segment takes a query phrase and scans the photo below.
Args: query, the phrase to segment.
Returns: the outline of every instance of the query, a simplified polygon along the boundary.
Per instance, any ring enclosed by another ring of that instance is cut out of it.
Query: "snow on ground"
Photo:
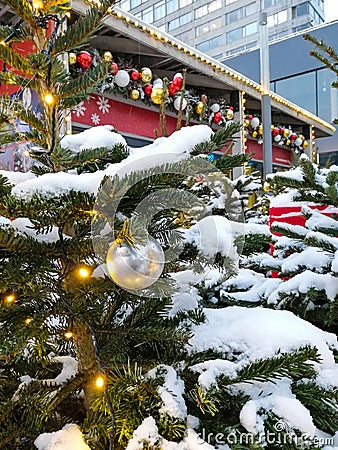
[[[38,450],[90,450],[90,447],[84,442],[82,433],[76,424],[67,424],[60,430],[55,432],[49,433],[44,433],[38,436],[34,443],[34,444]]]
[[[117,144],[121,144],[127,147],[127,143],[125,139],[122,135],[118,133],[112,125],[105,125],[92,128],[89,128],[80,133],[71,135],[65,135],[61,140],[61,147],[70,149],[72,152],[77,153],[87,149],[95,149],[99,147],[106,147],[107,149],[111,149]]]
[[[48,173],[37,178],[32,178],[17,184],[12,190],[12,194],[20,198],[30,198],[34,193],[38,193],[44,196],[52,196],[65,194],[72,190],[92,193],[96,193],[103,177],[106,175],[112,176],[117,174],[121,177],[136,171],[148,169],[161,166],[167,163],[173,163],[186,159],[196,144],[209,140],[213,132],[209,126],[205,125],[197,125],[193,127],[185,127],[164,139],[161,137],[159,141],[130,152],[129,156],[119,163],[109,165],[105,170],[89,173],[78,174],[61,172],[52,174]],[[103,127],[94,127],[85,131],[84,133],[90,133],[95,141],[96,147],[106,143],[106,139],[107,129]],[[74,151],[78,151],[81,147],[86,145],[87,136],[86,140],[83,139],[83,132],[74,138],[79,139],[73,147]],[[109,131],[113,136],[114,140],[116,134]],[[30,175],[26,175],[28,179]]]

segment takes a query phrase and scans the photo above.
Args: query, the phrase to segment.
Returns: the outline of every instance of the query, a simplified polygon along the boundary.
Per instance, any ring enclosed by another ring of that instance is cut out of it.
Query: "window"
[[[217,36],[217,37],[211,39],[203,42],[196,45],[196,48],[204,52],[207,52],[222,45],[221,38],[221,36]]]
[[[248,16],[253,14],[257,12],[256,5],[255,3],[250,3],[249,5],[245,6],[245,16]]]
[[[257,22],[253,22],[243,27],[243,37],[245,37],[253,34],[257,32]]]
[[[273,14],[269,16],[268,17],[267,21],[268,27],[272,27],[285,22],[287,21],[287,11],[285,10],[283,11],[278,12],[280,13]]]
[[[130,7],[129,6],[129,0],[123,0],[119,2],[116,5],[120,8],[125,11],[129,11]]]
[[[191,4],[192,2],[192,0],[180,0],[180,8],[182,8]]]
[[[230,31],[226,33],[226,41],[227,43],[231,43],[234,42],[242,37],[242,30],[241,28],[237,28],[235,29]]]
[[[267,8],[271,6],[279,4],[282,1],[280,0],[264,0],[264,7]]]
[[[196,9],[195,12],[195,19],[202,17],[205,17],[207,14],[212,12],[222,7],[222,1],[220,0],[214,0],[208,4],[204,5],[201,7]]]
[[[190,22],[191,20],[191,13],[188,13],[184,15],[177,18],[173,20],[168,23],[168,30],[170,31],[174,29],[184,25]]]
[[[167,0],[166,3],[166,14],[169,14],[177,10],[178,8],[178,0]]]
[[[256,4],[254,3],[250,3],[249,5],[239,8],[235,10],[231,11],[225,15],[226,24],[232,23],[237,21],[248,16],[257,12],[256,9]]]
[[[309,72],[311,73],[304,74],[290,78],[284,80],[276,81],[276,93],[277,93],[300,106],[316,114],[316,97],[314,94],[316,91],[315,72]]]
[[[141,0],[130,0],[130,7],[131,9],[136,7],[140,5],[141,5]]]
[[[195,29],[195,33],[196,37],[197,37],[206,33],[212,32],[213,31],[219,28],[221,28],[222,24],[222,19],[220,18],[216,18],[218,19],[213,20],[196,27]]]
[[[142,11],[142,20],[148,23],[152,23],[154,19],[153,11],[153,7],[152,6]]]
[[[305,15],[309,13],[309,3],[307,2],[305,3],[303,3],[297,6],[296,7],[296,17],[301,17],[299,16]]]
[[[163,0],[159,2],[154,4],[154,19],[155,21],[160,19],[166,16],[165,1],[166,0]]]
[[[318,108],[317,115],[330,123],[334,118],[338,117],[338,94],[337,90],[331,86],[336,79],[335,74],[329,69],[325,68],[317,71],[317,88]]]

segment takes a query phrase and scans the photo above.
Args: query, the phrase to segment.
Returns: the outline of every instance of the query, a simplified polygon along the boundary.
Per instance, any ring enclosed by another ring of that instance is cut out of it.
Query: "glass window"
[[[166,3],[166,13],[169,14],[177,10],[178,8],[178,0],[167,0]]]
[[[297,17],[308,14],[309,12],[309,4],[308,2],[300,4],[296,8],[296,17]]]
[[[225,18],[226,20],[226,24],[232,23],[238,21],[242,16],[241,11],[242,13],[242,8],[238,9],[237,9],[226,14]]]
[[[129,0],[122,0],[116,4],[118,7],[125,11],[129,11],[130,7],[129,4]]]
[[[153,15],[153,8],[152,6],[142,11],[142,20],[148,23],[152,23],[154,18]]]
[[[221,38],[221,36],[217,36],[217,37],[211,39],[203,42],[196,45],[196,48],[204,52],[208,52],[210,50],[214,48],[216,48],[222,45]]]
[[[165,1],[166,0],[163,0],[155,4],[154,5],[154,20],[158,20],[166,16]]]
[[[227,43],[231,43],[234,42],[242,37],[242,32],[241,28],[237,28],[235,29],[230,31],[226,33],[226,41]]]
[[[184,15],[177,18],[173,20],[168,23],[168,30],[170,31],[174,29],[184,25],[190,22],[191,20],[191,13],[188,13]]]
[[[250,3],[249,5],[245,6],[245,16],[247,16],[253,14],[257,12],[256,5],[255,3]]]
[[[195,11],[195,19],[206,16],[207,14],[212,12],[222,7],[222,1],[220,0],[214,0],[208,4],[204,5],[199,8],[198,7]]]
[[[318,107],[317,115],[321,118],[331,123],[334,118],[338,117],[338,90],[332,87],[332,82],[336,81],[336,76],[331,70],[326,68],[317,71],[317,85]]]
[[[222,20],[221,18],[217,18],[217,19],[210,21],[195,28],[195,33],[196,37],[197,37],[203,34],[211,32],[221,27],[222,25]]]
[[[180,8],[182,8],[186,6],[187,6],[192,3],[192,0],[180,0]]]
[[[253,22],[243,27],[243,37],[245,37],[253,34],[257,32],[257,22]]]
[[[279,4],[282,1],[280,0],[264,0],[264,6],[265,8],[275,5]]]
[[[304,74],[295,77],[289,78],[284,80],[276,81],[276,93],[277,93],[298,105],[312,112],[312,113],[316,113],[316,96],[313,94],[316,92],[315,71],[310,73]]]
[[[268,27],[272,27],[285,22],[287,21],[287,11],[285,10],[283,11],[278,12],[280,13],[273,14],[269,16],[268,17],[267,21]]]
[[[131,9],[136,7],[140,5],[141,5],[141,0],[130,0],[130,7]]]

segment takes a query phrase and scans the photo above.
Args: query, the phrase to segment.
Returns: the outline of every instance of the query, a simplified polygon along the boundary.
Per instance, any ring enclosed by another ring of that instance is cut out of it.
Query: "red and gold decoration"
[[[293,148],[297,152],[302,151],[308,147],[308,142],[304,136],[293,131],[290,126],[281,126],[271,125],[271,131],[272,139],[273,143],[282,146]],[[263,140],[263,127],[259,117],[251,115],[246,115],[244,118],[244,127],[246,131],[247,136],[250,136],[255,139],[258,139],[258,143],[262,144]]]
[[[89,69],[92,64],[93,60],[93,59],[90,53],[86,51],[81,51],[77,56],[76,61],[82,69],[86,70]]]

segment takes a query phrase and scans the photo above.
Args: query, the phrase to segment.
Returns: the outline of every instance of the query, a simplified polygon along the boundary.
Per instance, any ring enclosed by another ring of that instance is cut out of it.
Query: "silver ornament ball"
[[[139,245],[131,246],[124,242],[116,240],[112,243],[107,253],[106,262],[108,272],[112,280],[121,287],[128,290],[142,290],[154,284],[162,274],[165,262],[165,256],[161,245],[154,239],[149,237],[148,241],[145,246]]]

